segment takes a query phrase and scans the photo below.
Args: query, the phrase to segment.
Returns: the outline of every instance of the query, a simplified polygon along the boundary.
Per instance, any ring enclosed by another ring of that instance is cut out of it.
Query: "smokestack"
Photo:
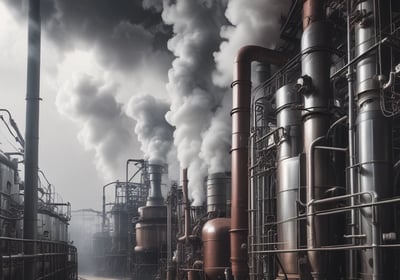
[[[178,239],[181,241],[185,241],[188,242],[189,233],[190,227],[190,204],[188,194],[188,181],[187,168],[183,169],[182,170],[182,188],[184,203],[184,214],[185,212],[184,218],[185,216],[184,235]]]
[[[213,214],[217,217],[229,217],[229,212],[227,208],[228,200],[230,203],[230,187],[231,183],[229,174],[222,172],[217,173],[209,174],[207,178],[207,212]]]
[[[150,186],[148,198],[146,204],[146,206],[162,206],[164,203],[164,199],[161,192],[161,179],[163,170],[163,166],[158,164],[149,164],[149,168]]]
[[[247,263],[248,257],[247,251],[248,225],[248,139],[250,131],[251,76],[251,62],[256,61],[268,64],[283,65],[287,58],[280,52],[257,46],[247,46],[240,49],[235,61],[234,71],[233,94],[233,108],[231,112],[232,120],[232,148],[231,152],[232,160],[232,186],[231,225],[230,238],[231,236],[231,252],[232,274],[236,280],[248,279],[248,267]]]
[[[38,196],[37,192],[38,186],[38,161],[39,129],[40,75],[40,55],[41,35],[40,0],[29,0],[29,7],[28,36],[27,85],[27,89],[26,98],[27,102],[26,106],[25,153],[24,159],[25,163],[25,180],[24,203],[24,239],[37,239],[37,206]],[[35,258],[26,258],[24,268],[24,279],[36,279],[36,267]],[[28,255],[32,255],[36,254],[36,247],[34,243],[26,242],[24,248],[24,254]]]

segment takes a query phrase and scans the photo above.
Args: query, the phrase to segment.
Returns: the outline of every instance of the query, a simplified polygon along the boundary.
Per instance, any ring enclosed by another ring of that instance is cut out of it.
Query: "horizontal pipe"
[[[331,251],[352,250],[361,250],[377,248],[400,248],[400,244],[381,244],[379,245],[364,245],[346,246],[324,247],[308,249],[306,248],[302,249],[290,250],[268,250],[252,251],[251,254],[278,253],[287,253],[298,252],[319,251]]]

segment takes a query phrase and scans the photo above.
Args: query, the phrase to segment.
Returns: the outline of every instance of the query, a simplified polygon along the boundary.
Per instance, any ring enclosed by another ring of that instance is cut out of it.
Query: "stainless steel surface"
[[[378,72],[378,55],[376,51],[366,56],[357,63],[356,92],[358,96],[356,131],[357,151],[359,168],[357,168],[358,178],[358,191],[363,192],[368,191],[377,193],[378,199],[384,199],[392,196],[392,168],[391,127],[390,120],[382,116],[380,100],[380,86],[377,78]],[[374,9],[375,1],[367,0],[358,4],[356,10],[364,14],[363,19],[355,25],[356,51],[356,56],[363,55],[376,41],[376,26],[378,19],[373,16],[382,12]],[[381,233],[389,232],[393,225],[392,212],[390,208],[381,208],[377,221],[373,222],[371,210],[367,209],[362,209],[359,225],[361,234],[365,234],[365,244],[381,244]],[[369,249],[361,251],[361,279],[384,279],[391,274],[392,267],[386,265],[383,269],[383,264],[392,261],[386,256],[382,255],[382,251],[378,249]],[[378,232],[372,231],[376,222]]]
[[[300,103],[300,97],[292,85],[286,85],[278,90],[276,94],[276,104],[277,126],[284,128],[284,136],[278,146],[277,155],[277,188],[276,192],[277,200],[277,219],[278,249],[298,249],[298,224],[296,220],[280,223],[280,222],[297,216],[297,209],[298,191],[300,187],[300,176],[299,172],[300,168],[300,162],[299,155],[301,151],[301,115],[296,106]],[[282,278],[285,274],[292,279],[300,279],[298,259],[299,257],[297,253],[278,254],[282,267],[279,274]]]
[[[333,96],[330,86],[330,53],[328,52],[330,39],[330,29],[325,19],[325,12],[323,8],[323,1],[308,0],[303,3],[303,33],[301,43],[301,49],[303,53],[301,62],[302,70],[302,75],[310,78],[312,83],[311,89],[303,93],[304,98],[303,135],[304,150],[307,162],[310,162],[310,148],[316,139],[326,134],[330,125],[329,107],[333,100]],[[319,151],[315,153],[315,169],[311,170],[307,167],[306,177],[307,185],[307,204],[316,199],[324,198],[326,190],[330,187],[329,165],[327,152]],[[329,240],[328,226],[329,222],[327,218],[313,217],[308,217],[307,222],[307,247],[311,249],[317,247],[323,246],[328,244]],[[313,251],[308,251],[308,259],[310,264],[312,279],[326,279],[328,270],[328,256],[324,253]],[[307,213],[315,211],[314,207],[307,207]]]
[[[352,5],[351,0],[347,0],[346,3],[347,17],[346,30],[347,34],[346,38],[347,42],[347,60],[348,66],[347,70],[348,92],[348,142],[349,152],[349,165],[352,166],[355,164],[355,132],[354,126],[355,122],[354,101],[354,66],[350,63],[352,59],[352,38],[351,34],[352,30],[351,25],[351,17]],[[356,251],[350,250],[347,254],[348,258],[347,271],[347,277],[350,279],[354,279],[356,276],[357,258]],[[356,192],[355,171],[354,167],[349,169],[349,174],[348,193],[353,194]],[[354,209],[351,212],[350,221],[351,235],[355,236],[357,234],[356,223],[357,225],[356,217],[356,213]],[[351,205],[355,205],[355,201],[353,197],[351,199]],[[356,243],[356,239],[352,238],[352,243],[355,244]]]

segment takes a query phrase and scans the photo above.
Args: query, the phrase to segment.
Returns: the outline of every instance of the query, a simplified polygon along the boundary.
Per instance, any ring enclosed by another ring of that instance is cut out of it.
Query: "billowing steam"
[[[78,124],[80,128],[78,138],[83,144],[85,149],[94,151],[96,168],[109,180],[123,176],[124,164],[128,156],[133,156],[133,147],[137,146],[136,137],[131,133],[131,129],[134,125],[133,120],[125,115],[122,105],[117,102],[112,93],[117,87],[111,82],[100,79],[96,79],[86,74],[74,75],[72,79],[64,83],[57,96],[56,103],[59,112]]]
[[[218,172],[224,172],[230,170],[230,157],[229,152],[231,145],[231,120],[230,111],[232,107],[232,98],[228,91],[225,95],[221,105],[216,112],[211,121],[210,127],[208,129],[203,135],[203,139],[201,147],[201,151],[200,155],[208,167],[208,173],[210,174]]]
[[[222,98],[221,89],[214,86],[210,75],[215,66],[212,54],[218,48],[220,41],[219,30],[223,23],[222,6],[218,1],[195,1],[177,0],[174,4],[168,5],[165,0],[162,16],[165,22],[173,26],[174,37],[168,41],[168,47],[177,58],[172,62],[172,68],[169,72],[169,82],[167,87],[171,100],[171,107],[166,116],[168,121],[177,128],[174,133],[174,143],[177,148],[178,158],[182,168],[188,168],[189,186],[189,193],[194,205],[201,204],[204,199],[203,182],[207,172],[207,168],[200,156],[202,141],[202,136],[207,130],[213,115]]]
[[[153,0],[138,1],[126,0],[111,1],[107,0],[83,0],[42,0],[41,5],[43,32],[62,52],[68,52],[76,48],[85,49],[92,48],[96,50],[97,58],[103,65],[118,71],[130,71],[141,68],[145,65],[156,71],[157,67],[167,71],[171,59],[166,60],[163,56],[171,57],[167,49],[166,43],[170,35],[170,29],[162,24],[160,9],[144,9],[151,5],[160,7],[159,1]],[[26,18],[27,0],[2,0],[11,7],[23,18]],[[168,61],[168,64],[159,63]]]
[[[43,35],[56,46],[62,57],[73,51],[82,49],[91,51],[102,68],[110,70],[112,80],[122,86],[118,90],[110,80],[80,75],[64,83],[57,97],[57,106],[60,112],[77,123],[80,128],[79,138],[86,149],[94,151],[96,167],[108,177],[122,177],[116,173],[123,173],[123,164],[128,157],[142,157],[134,151],[137,145],[133,127],[141,143],[141,149],[150,160],[168,161],[171,157],[171,146],[172,140],[181,168],[188,168],[190,195],[196,206],[204,201],[203,181],[208,172],[228,171],[230,164],[229,150],[230,146],[231,122],[229,113],[231,106],[230,84],[232,80],[232,69],[233,61],[240,47],[251,43],[272,48],[278,39],[281,16],[288,11],[291,0],[144,0],[140,1],[124,0],[115,1],[105,0],[83,0],[42,0]],[[168,80],[167,89],[170,100],[169,110],[165,117],[170,125],[166,124],[163,116],[168,108],[168,104],[147,95],[131,99],[127,110],[116,100],[127,101],[131,96],[133,87],[138,92],[151,92],[160,97]],[[3,0],[7,5],[14,8],[15,14],[23,19],[26,15],[26,0]],[[172,125],[175,129],[171,139]],[[83,65],[73,65],[79,68]],[[65,80],[65,76],[58,79]]]
[[[224,26],[221,30],[221,35],[225,40],[221,43],[219,51],[215,53],[215,59],[217,66],[217,70],[214,74],[214,82],[218,85],[224,87],[229,86],[232,81],[232,67],[233,61],[238,51],[242,46],[249,45],[259,45],[264,47],[273,48],[279,39],[279,33],[281,24],[280,21],[283,15],[287,13],[292,1],[288,0],[254,0],[250,1],[246,0],[230,0],[225,15],[232,25]]]
[[[140,95],[132,98],[129,102],[127,110],[129,116],[136,120],[135,132],[141,144],[141,149],[144,153],[145,158],[151,162],[156,162],[167,163],[167,158],[173,143],[173,127],[166,122],[165,117],[166,112],[169,110],[169,105],[167,102],[157,99],[150,95]]]

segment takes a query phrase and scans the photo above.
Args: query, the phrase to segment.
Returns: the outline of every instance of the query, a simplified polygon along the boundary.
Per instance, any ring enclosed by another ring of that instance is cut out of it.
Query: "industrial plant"
[[[68,228],[71,217],[71,205],[67,202],[63,202],[61,197],[56,193],[53,185],[48,182],[42,170],[39,177],[37,223],[35,227],[36,239],[32,240],[24,239],[24,225],[23,221],[24,217],[24,198],[25,186],[24,182],[20,179],[18,169],[18,159],[7,153],[0,153],[1,190],[0,241],[1,246],[0,249],[1,254],[0,263],[0,279],[29,279],[24,274],[24,268],[27,260],[36,259],[36,269],[38,277],[33,278],[36,279],[70,279],[77,279],[77,253],[76,249],[69,241]],[[37,251],[34,255],[25,254],[27,246],[35,246]]]
[[[57,193],[54,185],[50,183],[45,174],[39,167],[38,160],[39,125],[39,107],[40,47],[40,8],[39,1],[32,1],[29,10],[29,23],[27,87],[26,123],[25,138],[21,133],[10,111],[4,108],[0,109],[0,119],[15,142],[10,144],[16,151],[0,151],[0,280],[17,279],[78,279],[77,270],[77,250],[69,240],[68,228],[71,217],[71,203],[63,201],[62,197]],[[23,179],[19,178],[24,168]]]
[[[160,189],[163,166],[142,160],[135,161],[138,171],[133,175],[140,177],[139,183],[130,183],[131,174],[127,172],[126,182],[117,182],[113,185],[115,197],[111,204],[103,200],[103,228],[93,236],[97,249],[95,257],[100,275],[123,275],[138,279],[211,279],[253,279],[400,279],[399,198],[400,154],[399,150],[400,22],[400,6],[398,1],[328,1],[306,0],[293,2],[289,13],[282,23],[279,42],[274,50],[255,45],[243,46],[237,54],[233,67],[232,145],[230,154],[232,165],[230,172],[210,174],[201,182],[207,198],[203,205],[192,206],[189,200],[187,170],[183,168],[180,183],[171,185],[168,193],[163,199]]]
[[[169,179],[168,160],[157,160],[147,157],[126,160],[125,179],[115,180],[101,187],[95,195],[102,199],[102,210],[83,209],[78,211],[97,216],[98,229],[83,242],[91,248],[85,252],[85,258],[90,258],[96,276],[107,278],[154,280],[377,280],[400,279],[400,1],[394,0],[292,0],[288,13],[281,19],[279,39],[273,48],[255,45],[242,45],[232,63],[231,149],[225,156],[232,168],[223,172],[210,172],[197,182],[190,179],[188,166],[180,162],[180,179],[175,182]],[[51,187],[33,189],[39,197],[25,191],[24,204],[21,199],[25,189],[20,183],[15,160],[6,154],[1,154],[1,238],[0,279],[27,279],[26,275],[37,275],[33,279],[77,279],[76,248],[70,244],[67,235],[67,226],[71,215],[70,204],[55,201]],[[192,184],[199,186],[205,199],[198,204],[189,190]],[[27,133],[25,152],[25,167],[29,162],[29,144],[37,140],[37,135]],[[33,228],[25,215],[37,211],[37,225]],[[25,213],[24,234],[20,222]],[[28,202],[38,200],[37,209]],[[37,102],[38,95],[27,99]],[[25,177],[35,171],[25,170]],[[20,276],[25,270],[25,278]]]

